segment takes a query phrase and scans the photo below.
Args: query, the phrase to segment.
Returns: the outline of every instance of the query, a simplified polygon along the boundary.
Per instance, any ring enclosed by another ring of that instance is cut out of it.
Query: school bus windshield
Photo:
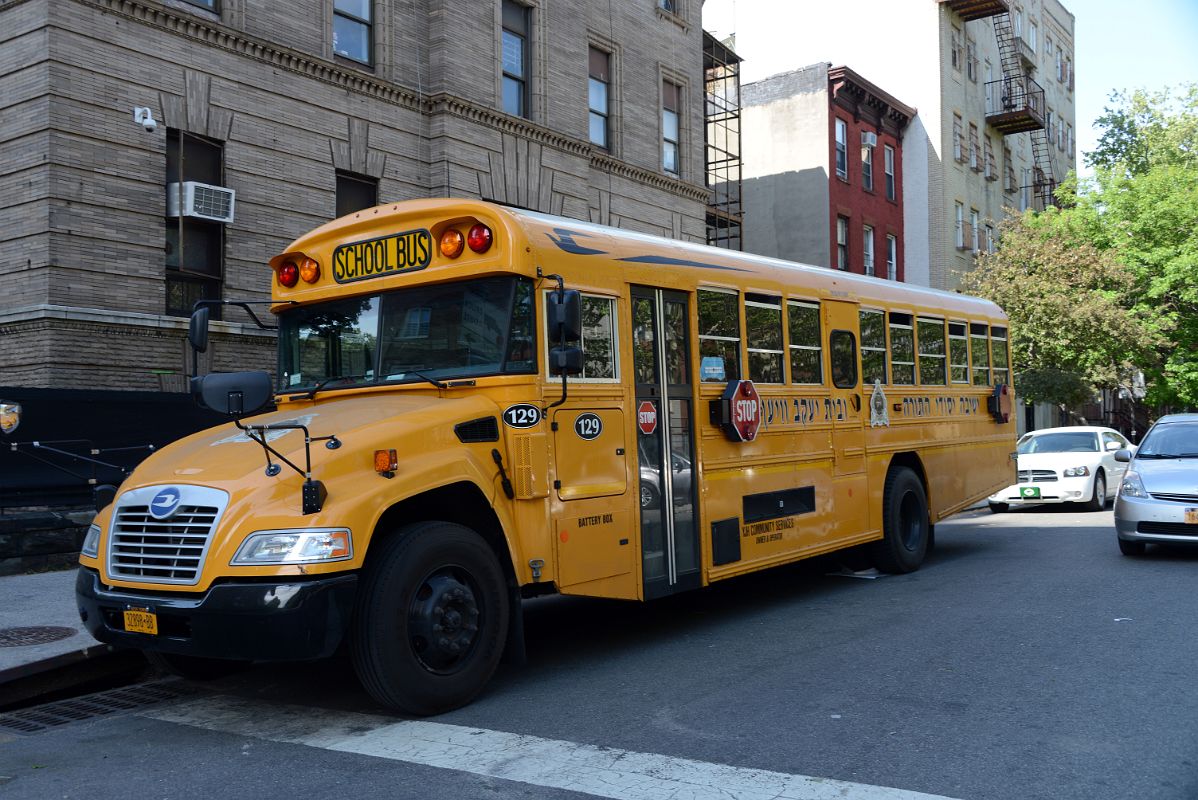
[[[410,287],[384,293],[313,304],[282,312],[279,321],[280,362],[279,388],[286,391],[313,387],[333,379],[339,387],[385,383],[405,383],[502,374],[536,373],[532,281],[517,277],[497,277],[443,284]]]

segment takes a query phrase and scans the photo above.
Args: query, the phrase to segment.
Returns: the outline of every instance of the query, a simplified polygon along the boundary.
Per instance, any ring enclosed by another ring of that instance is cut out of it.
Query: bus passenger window
[[[1006,327],[991,326],[991,342],[994,382],[996,384],[1010,384],[1009,371],[1008,336]]]
[[[951,382],[956,383],[969,383],[968,344],[968,340],[965,322],[949,322],[949,353]]]
[[[611,380],[616,378],[615,353],[615,316],[613,299],[584,295],[581,302],[582,320],[582,336],[580,344],[583,351],[583,368],[582,379],[602,379]]]
[[[944,321],[939,319],[918,318],[917,323],[917,332],[919,355],[919,382],[923,385],[933,385],[942,386],[946,384],[946,373],[945,364],[946,358]]]
[[[866,385],[871,386],[878,381],[887,384],[886,361],[886,328],[884,311],[862,310],[860,314],[860,328],[862,359],[862,376]]]
[[[700,290],[697,294],[701,381],[706,382],[723,382],[740,379],[739,343],[740,339],[739,311],[736,291]]]
[[[749,378],[755,382],[779,384],[784,382],[781,298],[757,294],[745,294],[745,308],[749,366]]]
[[[833,383],[836,388],[847,389],[857,388],[857,363],[855,337],[851,332],[838,330],[832,332],[829,338],[831,371]]]
[[[788,301],[789,345],[792,384],[819,384],[823,383],[820,321],[818,304]]]
[[[898,385],[910,385],[915,383],[915,350],[911,315],[892,312],[889,317],[892,383]]]
[[[987,330],[987,325],[983,323],[970,323],[970,348],[972,360],[972,385],[986,385],[990,384],[989,369],[989,360]]]

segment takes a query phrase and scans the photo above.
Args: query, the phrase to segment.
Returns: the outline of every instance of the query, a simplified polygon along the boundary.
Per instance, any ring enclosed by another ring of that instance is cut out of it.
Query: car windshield
[[[1069,452],[1095,452],[1099,450],[1097,433],[1091,432],[1060,432],[1028,436],[1018,444],[1017,449],[1018,454]]]
[[[489,375],[536,373],[532,282],[526,278],[500,277],[443,284],[420,286],[379,294],[314,304],[283,312],[280,316],[279,390],[311,389],[323,384],[337,388],[383,383],[423,382]]]
[[[1154,426],[1141,444],[1136,454],[1138,458],[1198,457],[1198,423],[1194,422],[1160,424]]]

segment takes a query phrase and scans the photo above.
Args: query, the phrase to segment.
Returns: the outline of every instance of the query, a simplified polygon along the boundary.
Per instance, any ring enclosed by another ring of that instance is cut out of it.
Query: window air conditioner
[[[861,134],[861,143],[863,147],[876,147],[878,142],[876,133],[867,131],[863,131]]]
[[[181,183],[168,183],[166,187],[167,217],[191,217],[224,223],[231,223],[234,219],[235,191],[228,188],[190,181]]]

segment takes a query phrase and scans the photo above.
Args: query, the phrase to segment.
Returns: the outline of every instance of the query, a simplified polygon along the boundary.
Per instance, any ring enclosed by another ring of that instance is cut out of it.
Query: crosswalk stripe
[[[941,796],[858,783],[725,765],[422,720],[398,720],[385,716],[262,703],[247,699],[219,695],[141,712],[144,717],[230,734],[395,760],[620,800],[647,800],[667,797],[676,800],[774,800],[950,800]]]

